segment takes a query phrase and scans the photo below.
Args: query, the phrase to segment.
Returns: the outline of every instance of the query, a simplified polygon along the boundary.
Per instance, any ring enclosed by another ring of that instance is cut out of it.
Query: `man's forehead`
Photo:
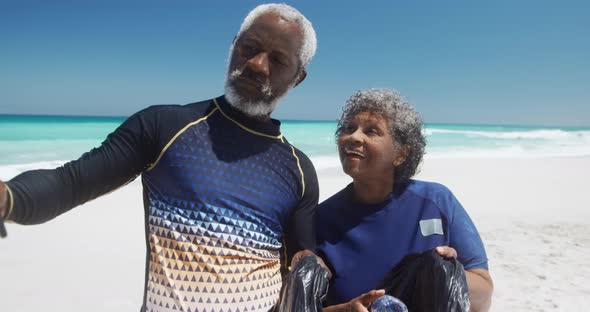
[[[270,39],[283,41],[288,44],[294,44],[302,43],[303,38],[301,26],[297,22],[288,20],[275,13],[269,12],[261,15],[254,20],[249,28],[240,35],[245,38],[256,39]],[[268,38],[266,37],[272,34],[272,38]]]
[[[298,28],[299,26],[295,21],[291,21],[280,15],[276,13],[272,12],[266,12],[261,14],[252,22],[252,26],[259,24],[266,24],[270,23],[274,24],[287,26],[291,26],[291,25]]]

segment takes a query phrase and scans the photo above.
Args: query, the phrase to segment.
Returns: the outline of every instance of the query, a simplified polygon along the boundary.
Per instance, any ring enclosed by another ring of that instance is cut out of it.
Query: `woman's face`
[[[397,143],[395,143],[389,131],[389,125],[387,119],[376,113],[362,112],[347,120],[338,139],[338,149],[343,171],[357,181],[366,182],[374,182],[393,183],[394,171],[394,167],[399,165],[405,160],[405,156],[401,153]]]

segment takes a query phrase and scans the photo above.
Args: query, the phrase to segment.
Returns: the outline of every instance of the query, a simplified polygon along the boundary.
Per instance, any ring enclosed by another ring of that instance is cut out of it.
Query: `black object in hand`
[[[405,303],[409,311],[448,312],[464,312],[469,311],[470,305],[468,287],[463,265],[455,258],[447,259],[440,256],[433,248],[420,254],[410,254],[405,256],[400,263],[390,271],[376,289],[384,288],[387,294],[392,295]]]

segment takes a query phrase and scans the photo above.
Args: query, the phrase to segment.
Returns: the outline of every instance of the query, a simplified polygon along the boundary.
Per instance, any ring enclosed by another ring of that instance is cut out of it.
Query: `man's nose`
[[[253,57],[249,59],[247,63],[251,70],[257,73],[265,75],[267,78],[269,75],[269,66],[268,53],[264,52],[260,52]]]

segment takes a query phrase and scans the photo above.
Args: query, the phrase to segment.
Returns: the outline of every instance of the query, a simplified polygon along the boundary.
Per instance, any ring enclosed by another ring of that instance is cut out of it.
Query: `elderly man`
[[[277,301],[281,286],[281,263],[287,263],[296,251],[315,248],[314,216],[318,198],[317,178],[311,162],[304,154],[289,144],[280,131],[280,122],[269,117],[283,96],[306,77],[305,69],[316,51],[316,36],[310,22],[294,8],[281,4],[267,4],[255,8],[245,19],[230,49],[230,60],[224,96],[183,106],[171,105],[150,107],[131,116],[97,148],[58,169],[26,172],[5,183],[0,182],[0,216],[9,221],[22,224],[36,224],[50,220],[74,207],[113,190],[142,175],[146,221],[147,256],[143,311],[269,311]]]

